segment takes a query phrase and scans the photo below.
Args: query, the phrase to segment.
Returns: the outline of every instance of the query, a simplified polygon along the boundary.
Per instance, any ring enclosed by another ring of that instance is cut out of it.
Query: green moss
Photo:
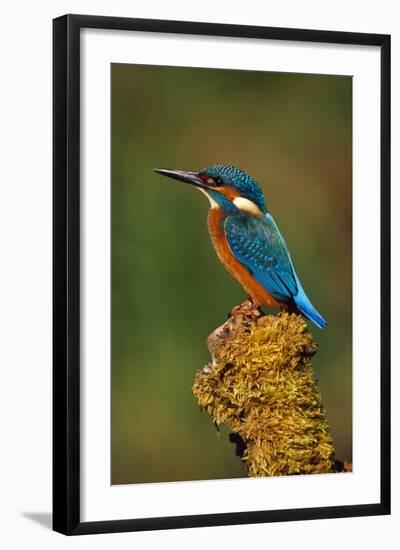
[[[241,317],[232,318],[209,337],[208,343],[214,361],[197,374],[192,390],[200,408],[206,411],[217,425],[224,422],[235,435],[232,440],[243,441],[241,454],[249,476],[270,476],[332,472],[334,468],[334,449],[320,394],[317,388],[311,367],[311,357],[315,354],[317,347],[308,331],[306,322],[297,314],[280,313],[251,320]]]

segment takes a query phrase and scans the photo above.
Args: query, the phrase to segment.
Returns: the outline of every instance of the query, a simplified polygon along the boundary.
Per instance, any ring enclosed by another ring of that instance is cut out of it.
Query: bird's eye
[[[219,186],[223,185],[223,182],[221,178],[219,177],[214,177],[210,176],[205,173],[200,173],[199,175],[200,177],[204,182],[205,183],[210,186]]]

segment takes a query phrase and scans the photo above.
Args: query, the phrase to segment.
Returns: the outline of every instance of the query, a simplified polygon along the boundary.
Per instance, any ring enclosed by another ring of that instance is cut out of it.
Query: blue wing
[[[326,325],[326,321],[315,309],[307,297],[300,283],[285,243],[271,215],[267,213],[262,218],[245,215],[227,217],[224,223],[224,229],[227,240],[232,253],[253,275],[257,281],[277,300],[289,305],[296,305],[306,317],[310,319],[318,326],[322,328]]]
[[[283,240],[271,216],[267,214],[262,218],[244,215],[227,217],[225,221],[224,227],[229,246],[234,255],[254,276],[257,280],[273,297],[282,302],[287,303],[291,302],[298,292],[297,282],[289,255]]]

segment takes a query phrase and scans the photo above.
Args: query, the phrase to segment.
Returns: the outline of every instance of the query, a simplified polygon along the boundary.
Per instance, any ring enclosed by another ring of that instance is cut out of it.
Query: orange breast
[[[210,208],[208,215],[208,226],[212,242],[218,256],[221,262],[236,280],[240,283],[247,294],[251,297],[253,302],[270,307],[280,306],[280,303],[271,296],[254,278],[242,264],[235,258],[231,252],[221,225],[222,215],[220,208]]]

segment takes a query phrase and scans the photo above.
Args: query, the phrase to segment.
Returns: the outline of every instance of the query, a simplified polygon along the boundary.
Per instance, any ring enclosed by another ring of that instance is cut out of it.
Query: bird
[[[252,314],[261,307],[279,307],[284,310],[300,313],[322,330],[328,323],[312,304],[301,285],[287,246],[274,219],[267,208],[267,204],[260,186],[254,178],[241,169],[228,164],[214,164],[198,171],[175,170],[160,168],[153,169],[156,173],[194,186],[208,198],[210,205],[208,213],[208,227],[212,243],[219,258],[230,274],[241,284],[251,301],[238,306],[236,312]]]

